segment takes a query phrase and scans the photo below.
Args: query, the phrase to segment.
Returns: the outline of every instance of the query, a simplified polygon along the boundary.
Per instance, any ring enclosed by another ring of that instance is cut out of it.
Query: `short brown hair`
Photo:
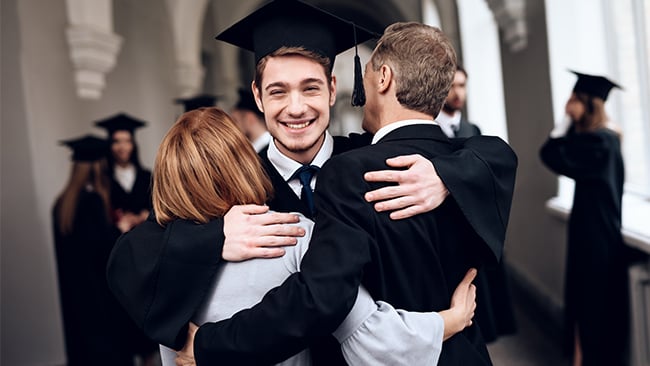
[[[327,79],[328,86],[331,86],[333,64],[330,59],[315,52],[306,49],[302,47],[280,47],[280,48],[260,59],[256,66],[256,71],[254,80],[260,94],[262,86],[261,84],[262,76],[269,58],[285,56],[301,56],[312,60],[322,66]]]
[[[165,136],[158,150],[153,172],[153,182],[152,201],[158,223],[163,225],[177,218],[205,223],[214,218],[222,217],[233,205],[244,204],[264,204],[272,192],[271,182],[263,169],[259,158],[246,138],[227,113],[217,107],[208,107],[190,111],[182,114]]]
[[[415,22],[398,22],[387,27],[372,55],[371,64],[375,71],[385,64],[391,68],[395,76],[397,100],[406,108],[425,113],[432,116],[436,116],[444,103],[453,80],[456,69],[456,55],[452,44],[440,29]]]

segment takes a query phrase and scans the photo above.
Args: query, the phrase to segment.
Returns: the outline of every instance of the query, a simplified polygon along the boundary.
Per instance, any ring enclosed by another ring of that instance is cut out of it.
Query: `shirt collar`
[[[259,137],[254,141],[252,143],[254,150],[259,153],[261,151],[267,146],[268,146],[272,138],[269,132],[267,131],[266,131]]]
[[[440,126],[444,133],[449,137],[455,137],[455,131],[458,131],[460,124],[462,115],[461,111],[456,111],[450,115],[443,111],[441,111],[438,115],[435,120]]]
[[[269,160],[286,182],[289,179],[297,169],[304,165],[286,156],[280,152],[275,144],[275,140],[272,140],[269,144],[267,152],[267,156]],[[327,130],[325,133],[325,138],[322,146],[310,164],[321,168],[327,160],[331,157],[334,146],[334,142],[332,137]]]
[[[435,121],[430,120],[414,119],[409,120],[405,120],[391,123],[379,129],[375,134],[371,143],[371,144],[375,144],[388,134],[398,128],[410,125],[418,125],[422,124],[431,125],[438,125]]]

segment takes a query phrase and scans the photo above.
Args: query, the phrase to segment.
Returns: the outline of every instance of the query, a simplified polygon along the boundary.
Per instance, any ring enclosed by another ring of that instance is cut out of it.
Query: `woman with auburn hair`
[[[109,254],[120,232],[123,223],[117,223],[118,227],[112,222],[110,212],[110,186],[105,157],[108,151],[108,141],[92,136],[85,136],[81,138],[62,142],[73,150],[73,165],[68,183],[56,200],[53,210],[53,225],[58,277],[67,360],[67,365],[133,365],[127,351],[127,345],[122,339],[122,322],[126,317],[110,292],[105,277],[105,269]]]
[[[153,204],[157,222],[163,226],[178,218],[204,223],[216,217],[222,217],[233,205],[254,203],[263,205],[272,193],[272,186],[262,167],[260,160],[251,145],[232,119],[219,108],[211,107],[187,112],[180,116],[164,138],[159,148],[153,171]],[[397,364],[426,360],[426,364],[436,364],[443,340],[460,331],[470,324],[475,306],[475,288],[471,284],[476,272],[471,270],[455,291],[451,309],[437,313],[413,313],[396,310],[388,304],[380,301],[375,303],[365,290],[361,289],[353,308],[334,334],[341,344],[345,358],[350,364],[369,363]],[[197,311],[189,324],[188,345],[181,353],[178,362],[191,362],[191,344],[198,325],[231,317],[238,311],[258,303],[268,290],[281,284],[286,277],[299,270],[301,258],[307,249],[313,226],[312,221],[300,215],[299,225],[307,232],[294,247],[287,247],[284,257],[265,259],[254,259],[243,262],[228,262],[210,275],[211,289],[201,304],[196,304]],[[296,355],[284,361],[282,365],[311,365],[310,351],[301,351],[308,345],[296,344]],[[177,356],[174,350],[161,345],[163,365],[174,365]]]
[[[164,225],[177,218],[188,219],[203,223],[208,222],[212,218],[224,216],[233,205],[248,204],[264,204],[272,193],[272,186],[255,151],[249,146],[250,144],[228,115],[218,108],[202,108],[183,114],[167,133],[160,145],[154,167],[152,200],[157,222]]]
[[[574,365],[626,365],[626,343],[628,332],[628,293],[626,251],[621,232],[621,209],[624,179],[624,164],[621,152],[621,136],[619,130],[609,119],[605,111],[604,104],[611,89],[619,86],[606,78],[574,72],[579,77],[566,106],[567,123],[553,131],[541,150],[540,155],[546,166],[554,172],[575,180],[573,206],[569,217],[565,285],[565,304],[567,339],[567,348],[571,350]]]

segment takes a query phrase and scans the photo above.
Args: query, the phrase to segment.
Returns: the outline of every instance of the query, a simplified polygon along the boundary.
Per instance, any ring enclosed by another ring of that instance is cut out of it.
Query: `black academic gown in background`
[[[452,293],[468,269],[500,258],[508,219],[514,182],[516,156],[502,140],[492,137],[477,137],[466,141],[464,146],[471,149],[453,163],[437,160],[439,156],[454,154],[455,147],[436,125],[415,125],[398,128],[386,135],[378,144],[361,148],[331,158],[322,168],[317,183],[315,203],[317,208],[316,223],[310,246],[302,261],[301,271],[292,275],[279,287],[272,290],[254,307],[239,312],[230,319],[200,326],[193,345],[198,365],[221,364],[255,365],[277,362],[295,353],[316,337],[334,331],[353,305],[359,285],[363,284],[373,297],[409,311],[439,311],[449,308]],[[431,160],[451,194],[436,210],[404,220],[391,220],[388,213],[378,213],[363,197],[365,192],[379,188],[382,184],[365,182],[362,175],[367,171],[386,169],[386,158],[407,154],[420,154]],[[445,341],[439,365],[492,365],[479,329],[473,326]],[[489,174],[481,174],[492,169],[510,178],[501,181],[510,193],[498,200],[474,199],[484,185],[494,188]],[[493,166],[474,164],[472,158],[471,146],[476,143],[501,152],[501,163]]]
[[[109,291],[105,276],[105,269],[108,257],[119,231],[108,222],[106,209],[99,195],[93,192],[80,192],[72,232],[64,235],[59,228],[56,206],[53,213],[54,235],[60,298],[68,366],[105,365],[132,365],[133,363],[127,350],[127,345],[123,338],[123,320],[126,316]]]
[[[138,215],[143,210],[147,210],[151,209],[151,172],[148,170],[141,167],[136,167],[136,177],[132,188],[130,192],[125,191],[119,183],[114,177],[111,177],[111,203],[113,210],[120,210],[124,212],[130,212]]]
[[[477,125],[472,123],[465,118],[461,117],[460,124],[459,122],[458,128],[455,132],[455,137],[466,138],[474,136],[478,136],[482,134],[480,129]]]
[[[112,174],[111,179],[111,205],[116,219],[122,214],[129,212],[138,215],[144,210],[151,210],[152,206],[151,197],[151,191],[152,177],[150,171],[142,167],[136,167],[136,177],[131,191],[127,192],[120,184]],[[128,322],[124,337],[128,338],[132,354],[147,357],[153,353],[158,352],[158,344],[152,341],[142,333],[133,322]]]
[[[540,155],[546,166],[556,173],[572,178],[575,182],[574,198],[568,226],[568,243],[565,285],[565,298],[567,345],[572,350],[574,326],[577,322],[579,328],[584,365],[623,365],[628,331],[629,312],[626,251],[621,232],[621,208],[624,178],[624,165],[621,153],[620,140],[616,133],[606,128],[587,133],[577,133],[571,128],[565,137],[555,139],[549,138],[541,149]]]
[[[500,336],[514,333],[516,330],[516,325],[509,284],[504,262],[503,260],[493,265],[487,265],[479,271],[474,282],[477,287],[477,305],[474,320],[478,324],[482,334],[486,342],[493,342]],[[477,125],[462,117],[455,133],[455,137],[465,138],[481,135],[481,130]]]

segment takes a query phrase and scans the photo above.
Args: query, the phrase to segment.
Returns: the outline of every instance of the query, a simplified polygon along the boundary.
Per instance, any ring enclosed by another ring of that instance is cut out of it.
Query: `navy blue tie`
[[[313,217],[315,213],[313,194],[310,184],[312,178],[320,169],[319,167],[312,165],[303,165],[293,174],[289,180],[292,180],[296,178],[300,180],[302,186],[301,191],[301,200],[306,204],[309,209],[311,216]]]

